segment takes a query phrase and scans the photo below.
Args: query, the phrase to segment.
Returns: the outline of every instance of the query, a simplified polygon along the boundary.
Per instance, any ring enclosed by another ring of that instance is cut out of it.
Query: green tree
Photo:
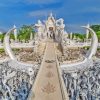
[[[0,33],[0,37],[2,44],[4,40],[5,33],[1,34]]]
[[[91,27],[96,33],[99,41],[100,43],[100,25],[92,25]]]
[[[32,32],[34,38],[35,33],[34,29],[32,25],[28,26],[27,25],[23,25],[19,30],[18,34],[19,32],[18,37],[19,40],[23,40],[28,41],[30,39],[30,35]]]
[[[73,34],[77,37],[75,38],[78,38],[83,42],[85,38],[85,34],[79,33],[75,33]]]
[[[15,40],[14,33],[11,33],[10,35],[10,39],[11,39]]]

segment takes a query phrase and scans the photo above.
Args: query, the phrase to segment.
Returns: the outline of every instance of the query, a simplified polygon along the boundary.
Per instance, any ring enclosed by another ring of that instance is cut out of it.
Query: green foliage
[[[100,25],[92,25],[91,28],[96,32],[100,31]]]
[[[1,42],[3,42],[5,34],[5,33],[1,34],[0,35]]]
[[[74,37],[75,35],[77,39],[78,38],[82,41],[84,41],[85,37],[85,34],[78,33],[74,33]]]
[[[100,43],[100,25],[92,25],[91,27],[96,33],[99,41]],[[82,41],[84,41],[85,37],[86,39],[86,34],[76,33],[73,34],[77,37],[75,38],[78,38]],[[89,38],[91,38],[91,34],[89,34]]]
[[[10,35],[10,39],[16,40],[15,39],[14,34],[12,32]]]
[[[4,49],[0,48],[0,53],[4,53],[6,51]]]
[[[97,35],[99,41],[100,43],[100,30],[99,32],[98,30]]]
[[[99,41],[100,43],[100,25],[92,25],[91,27],[96,33]]]
[[[23,40],[27,41],[31,38],[30,37],[31,32],[34,38],[35,32],[32,26],[30,25],[31,26],[23,25],[19,30],[18,34],[18,38],[19,40]]]
[[[89,50],[90,46],[84,46],[83,49]],[[97,49],[99,52],[100,48],[97,48]]]
[[[30,38],[30,34],[32,33],[34,39],[35,33],[33,26],[31,25],[27,26],[29,25],[24,25],[19,29],[18,34],[18,38],[17,36],[18,40],[22,41],[23,40],[28,41]],[[0,34],[0,39],[2,43],[4,39],[4,37],[6,33],[2,33],[4,34]],[[11,33],[10,35],[10,39],[11,39],[15,40],[14,33]]]
[[[84,46],[83,49],[89,50],[90,46]]]
[[[0,53],[4,53],[5,52],[4,49],[0,48]]]
[[[4,53],[5,52],[4,48],[0,48],[0,53]],[[13,52],[18,52],[20,49],[15,48],[11,50],[15,51]]]

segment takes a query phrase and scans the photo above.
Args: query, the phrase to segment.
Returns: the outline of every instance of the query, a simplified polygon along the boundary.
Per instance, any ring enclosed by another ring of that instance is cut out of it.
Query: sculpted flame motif
[[[42,91],[48,94],[56,92],[55,91],[55,86],[49,82],[48,81],[47,85],[45,85],[42,89]]]

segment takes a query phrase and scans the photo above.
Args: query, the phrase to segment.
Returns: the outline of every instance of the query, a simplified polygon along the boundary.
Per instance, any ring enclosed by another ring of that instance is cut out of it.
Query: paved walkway
[[[54,44],[55,46],[54,42],[48,42],[46,46],[46,49],[43,61],[42,62],[39,72],[36,78],[36,80],[32,89],[32,96],[30,100],[66,100],[62,98],[64,97],[63,96],[61,90],[61,86],[59,77],[58,72],[57,64],[56,59],[55,49]]]

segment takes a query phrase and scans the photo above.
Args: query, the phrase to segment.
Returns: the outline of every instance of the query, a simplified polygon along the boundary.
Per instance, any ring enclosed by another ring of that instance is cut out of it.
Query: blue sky
[[[64,18],[66,26],[66,28],[68,31],[72,31],[72,32],[80,30],[80,26],[82,25],[86,25],[87,23],[94,24],[100,24],[100,0],[2,0],[2,1],[0,0],[0,29],[3,30],[1,29],[7,30],[13,26],[14,24],[18,27],[19,27],[24,24],[31,24],[36,23],[38,19],[43,20],[45,20],[47,15],[51,12],[53,12],[57,19],[58,18]]]

